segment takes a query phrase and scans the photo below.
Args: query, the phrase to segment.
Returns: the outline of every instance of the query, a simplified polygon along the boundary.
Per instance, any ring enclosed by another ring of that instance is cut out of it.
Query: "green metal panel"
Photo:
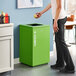
[[[33,50],[32,43],[32,28],[30,27],[25,26],[21,25],[20,26],[20,53],[19,51],[20,58],[20,62],[25,64],[32,65],[32,59],[33,61],[32,56],[32,48]]]
[[[50,26],[48,25],[34,24],[34,25],[38,25],[36,26],[29,26],[33,24],[28,24],[30,25],[20,25],[20,62],[31,66],[36,66],[42,64],[48,63],[49,62],[50,54]]]
[[[50,27],[48,26],[46,27],[40,27],[38,28],[34,27],[33,30],[33,66],[39,65],[42,64],[48,63],[50,59],[49,60],[50,56]]]

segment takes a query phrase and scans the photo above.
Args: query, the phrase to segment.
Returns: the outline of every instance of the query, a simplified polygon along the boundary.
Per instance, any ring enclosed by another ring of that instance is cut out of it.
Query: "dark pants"
[[[57,59],[56,64],[59,66],[64,66],[64,61],[66,64],[66,68],[69,69],[74,69],[74,65],[71,57],[68,49],[64,39],[64,25],[67,19],[67,17],[63,18],[65,19],[59,19],[58,21],[58,25],[59,31],[55,33],[55,37],[56,47],[57,55]]]

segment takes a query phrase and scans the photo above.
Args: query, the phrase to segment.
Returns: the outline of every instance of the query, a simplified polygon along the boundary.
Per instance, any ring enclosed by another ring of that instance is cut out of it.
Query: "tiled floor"
[[[15,67],[14,71],[4,73],[0,74],[0,76],[76,76],[76,73],[72,74],[65,74],[59,73],[59,71],[58,70],[54,70],[50,68],[50,65],[55,63],[56,57],[56,53],[54,48],[54,53],[52,53],[50,59],[50,63],[45,65],[43,65],[36,67],[31,67],[21,64],[16,64]],[[76,46],[75,45],[71,45],[73,46],[69,47],[71,55],[73,59],[75,65],[76,67]]]

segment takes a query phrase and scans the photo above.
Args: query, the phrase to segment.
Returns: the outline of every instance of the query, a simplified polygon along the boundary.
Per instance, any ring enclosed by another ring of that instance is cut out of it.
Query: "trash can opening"
[[[29,24],[27,25],[34,26],[42,26],[42,24],[38,24],[36,23],[34,24]]]

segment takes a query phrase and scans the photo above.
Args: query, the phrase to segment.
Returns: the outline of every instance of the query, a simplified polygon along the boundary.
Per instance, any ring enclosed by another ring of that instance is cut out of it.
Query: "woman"
[[[47,5],[47,7],[43,10],[41,12],[35,13],[37,14],[37,18],[41,17],[42,15],[43,14],[51,8],[52,8],[53,22],[53,27],[55,34],[56,49],[57,55],[57,60],[55,65],[51,65],[52,70],[53,69],[57,69],[61,71],[59,72],[66,73],[74,73],[75,72],[75,68],[71,57],[68,49],[66,44],[64,40],[64,25],[67,19],[66,14],[64,10],[64,0],[51,0],[51,3]],[[66,62],[66,66],[65,64]]]

